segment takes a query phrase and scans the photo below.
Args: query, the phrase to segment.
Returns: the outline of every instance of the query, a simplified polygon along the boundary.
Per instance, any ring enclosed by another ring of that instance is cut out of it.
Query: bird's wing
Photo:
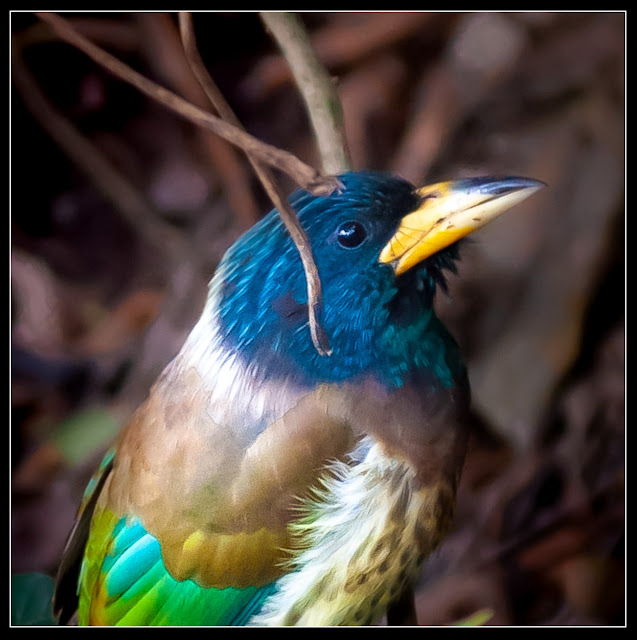
[[[177,581],[167,570],[163,562],[160,544],[156,538],[147,532],[138,518],[118,517],[110,509],[96,511],[92,525],[81,575],[81,587],[84,592],[80,599],[79,624],[102,625],[161,625],[166,626],[241,625],[246,623],[272,591],[272,585],[220,589],[203,587],[190,580]]]
[[[356,444],[351,428],[329,415],[320,390],[304,396],[264,430],[250,438],[210,419],[209,395],[199,387],[189,395],[181,394],[179,405],[168,398],[166,388],[175,388],[160,381],[124,430],[118,442],[116,455],[108,462],[80,516],[71,545],[76,562],[67,562],[64,583],[69,584],[81,558],[79,619],[81,624],[243,624],[271,592],[273,581],[287,571],[291,535],[287,524],[298,515],[299,498],[305,495],[332,461],[343,458]]]

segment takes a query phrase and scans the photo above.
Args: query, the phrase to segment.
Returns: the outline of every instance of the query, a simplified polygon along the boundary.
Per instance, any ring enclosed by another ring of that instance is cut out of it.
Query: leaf
[[[119,429],[119,425],[112,415],[106,410],[102,408],[92,408],[80,412],[69,417],[58,426],[52,438],[53,442],[56,446],[66,462],[71,466],[81,462],[114,437]]]
[[[42,573],[31,573],[27,574],[17,574],[11,577],[11,624],[17,626],[34,625],[39,626],[56,625],[57,623],[52,611],[52,600],[54,588],[54,582],[51,577]]]
[[[494,612],[489,609],[481,609],[466,618],[454,622],[449,626],[481,626],[485,624],[494,616]]]

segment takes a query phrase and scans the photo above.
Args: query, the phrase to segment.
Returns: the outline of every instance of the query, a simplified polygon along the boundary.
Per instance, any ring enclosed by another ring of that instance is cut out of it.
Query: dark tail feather
[[[66,625],[77,609],[79,600],[78,591],[78,582],[84,551],[89,535],[91,522],[96,504],[105,482],[109,475],[113,465],[112,459],[102,470],[96,486],[82,510],[80,516],[72,529],[66,544],[61,563],[58,570],[53,600],[53,610],[55,615],[59,617],[59,625]]]

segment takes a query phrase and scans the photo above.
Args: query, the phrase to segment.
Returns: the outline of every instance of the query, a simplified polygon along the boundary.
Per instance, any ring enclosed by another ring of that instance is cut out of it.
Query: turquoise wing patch
[[[107,549],[99,567],[91,566],[95,561],[89,549],[82,568],[83,593],[80,604],[80,624],[190,626],[230,626],[247,624],[252,616],[259,612],[264,602],[275,589],[274,584],[258,587],[214,589],[201,587],[190,580],[177,581],[167,571],[162,561],[159,541],[145,530],[139,520],[122,518],[113,523],[113,515],[106,512],[96,515],[91,537],[96,533],[95,548]],[[111,541],[100,540],[107,534]]]

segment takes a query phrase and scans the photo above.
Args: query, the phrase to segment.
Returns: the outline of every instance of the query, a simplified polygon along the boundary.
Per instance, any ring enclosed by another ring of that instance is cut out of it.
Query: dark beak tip
[[[504,181],[509,183],[513,187],[521,189],[526,188],[542,188],[548,185],[544,182],[537,179],[524,177],[512,176],[504,179]]]
[[[548,184],[541,180],[529,178],[516,178],[520,183],[520,188],[534,188],[538,189],[543,188],[548,186]]]
[[[535,179],[513,176],[508,177],[488,179],[481,185],[480,190],[483,194],[495,197],[501,196],[518,191],[530,189],[538,190],[547,186],[545,182]]]

